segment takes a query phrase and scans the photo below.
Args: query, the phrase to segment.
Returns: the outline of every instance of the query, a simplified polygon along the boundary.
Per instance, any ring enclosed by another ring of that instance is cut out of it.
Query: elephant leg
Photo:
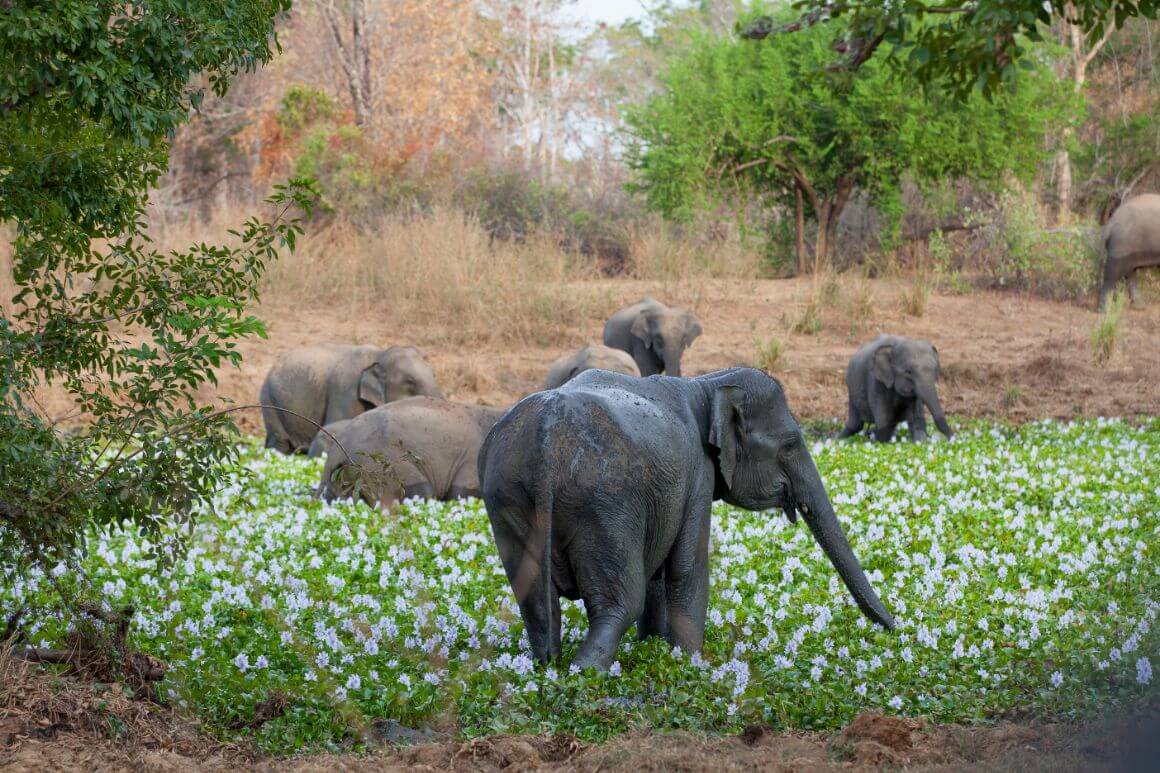
[[[1144,303],[1138,285],[1138,276],[1140,269],[1135,269],[1128,274],[1126,280],[1128,288],[1131,308],[1140,309],[1144,308]]]
[[[424,481],[409,484],[404,486],[403,491],[403,498],[407,499],[411,498],[432,499],[436,498],[434,489],[430,482]]]
[[[844,427],[839,434],[839,438],[847,438],[858,434],[862,429],[864,422],[855,407],[853,399],[851,397],[848,402],[848,412]]]
[[[272,449],[284,454],[290,455],[292,451],[289,441],[282,437],[280,437],[271,432],[268,432],[265,440],[265,448]]]
[[[870,400],[870,406],[875,427],[873,435],[878,442],[888,442],[893,438],[896,424],[892,401],[892,395],[885,393],[878,395],[873,395]]]
[[[559,594],[554,582],[543,570],[543,539],[530,528],[522,536],[508,524],[526,520],[526,515],[520,510],[510,508],[498,511],[498,517],[492,517],[493,531],[499,554],[517,601],[534,658],[540,663],[548,663],[559,657],[561,650],[561,619]],[[488,503],[489,514],[493,508],[493,503]]]
[[[907,420],[910,431],[912,442],[922,442],[928,439],[927,428],[925,416],[925,407],[920,399],[915,399],[909,402]]]
[[[630,626],[642,616],[645,608],[646,582],[639,550],[633,551],[619,545],[602,551],[602,555],[593,563],[594,555],[590,555],[583,571],[577,571],[577,579],[588,615],[589,629],[573,661],[580,668],[594,667],[600,670],[606,670],[615,659],[620,642]]]
[[[667,601],[663,568],[654,578],[649,581],[646,591],[644,611],[637,623],[637,635],[640,641],[653,636],[660,637],[668,637],[669,629]]]
[[[671,553],[666,568],[666,588],[671,642],[688,653],[700,652],[703,644],[709,585],[708,555],[711,505],[711,494],[693,505]]]

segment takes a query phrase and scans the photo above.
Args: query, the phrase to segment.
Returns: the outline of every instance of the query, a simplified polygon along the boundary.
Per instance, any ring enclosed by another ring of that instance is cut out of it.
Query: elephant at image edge
[[[413,397],[387,404],[351,419],[326,426],[335,438],[324,443],[317,440],[313,447],[324,446],[328,456],[319,487],[320,495],[328,501],[356,494],[367,503],[388,506],[408,497],[420,497],[443,500],[479,496],[477,459],[484,437],[507,409],[466,404],[428,397]]]
[[[297,348],[287,353],[271,368],[261,388],[260,399],[266,432],[266,446],[288,454],[307,451],[320,426],[355,417],[372,408],[395,400],[418,395],[441,396],[434,374],[420,350],[409,346],[374,347],[333,344],[319,344]]]
[[[631,376],[639,376],[640,372],[634,360],[626,352],[599,344],[590,343],[576,352],[562,356],[553,362],[545,379],[542,389],[552,389],[560,386],[586,370],[595,369],[620,373]]]
[[[478,459],[481,488],[497,547],[524,620],[534,656],[546,662],[561,654],[560,596],[584,601],[590,627],[573,663],[605,669],[615,657],[620,639],[635,621],[641,637],[657,635],[691,653],[702,649],[708,595],[711,504],[716,498],[749,510],[783,509],[792,522],[799,511],[865,615],[889,629],[894,627],[893,617],[871,587],[840,526],[796,420],[792,418],[781,385],[763,372],[741,367],[688,379],[661,377],[639,379],[592,369],[559,388],[530,395],[510,410],[488,435]]]
[[[701,324],[693,313],[677,307],[670,307],[652,298],[645,298],[614,313],[606,323],[603,333],[603,344],[629,353],[637,364],[641,377],[662,373],[671,376],[681,376],[680,362],[684,351],[702,332]]]
[[[927,341],[880,334],[876,339],[860,348],[850,359],[846,373],[848,393],[848,416],[840,437],[848,437],[859,433],[867,422],[875,425],[874,436],[879,441],[889,441],[893,436],[897,424],[906,420],[910,429],[912,442],[926,440],[925,408],[929,408],[939,430],[949,439],[953,434],[945,418],[936,390],[939,368],[938,350]]]
[[[1132,305],[1138,307],[1142,305],[1137,282],[1138,269],[1149,266],[1160,266],[1160,194],[1143,194],[1129,199],[1116,210],[1105,226],[1103,233],[1105,249],[1105,262],[1102,282],[1099,294],[1099,309],[1105,309],[1108,297],[1120,279],[1126,278]]]

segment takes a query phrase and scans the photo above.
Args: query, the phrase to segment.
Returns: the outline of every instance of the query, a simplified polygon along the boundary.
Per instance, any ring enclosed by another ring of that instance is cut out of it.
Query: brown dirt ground
[[[584,316],[566,322],[551,341],[514,344],[463,334],[452,320],[435,317],[420,324],[399,325],[375,309],[268,305],[259,312],[269,325],[270,340],[243,343],[244,368],[222,371],[220,393],[239,403],[254,403],[264,374],[279,355],[294,346],[321,341],[411,343],[424,349],[447,395],[454,399],[506,406],[536,388],[553,359],[589,340],[600,340],[604,319],[618,308],[647,294],[696,311],[705,332],[684,355],[687,376],[756,361],[758,342],[776,338],[784,344],[781,362],[774,372],[785,384],[793,410],[804,420],[845,416],[844,368],[854,349],[880,332],[926,338],[937,345],[944,370],[940,391],[944,406],[951,417],[998,417],[1017,422],[1050,417],[1064,420],[1078,416],[1128,416],[1160,413],[1160,303],[1124,313],[1122,345],[1110,363],[1097,367],[1091,357],[1090,334],[1099,316],[1091,307],[1005,292],[975,291],[964,295],[932,294],[923,317],[906,316],[897,298],[906,284],[889,280],[862,280],[875,299],[870,315],[858,322],[852,307],[859,291],[851,281],[838,281],[835,299],[822,312],[823,329],[814,335],[789,332],[789,326],[815,291],[811,280],[712,280],[693,283],[665,283],[610,279],[562,286],[556,292],[583,299]],[[261,420],[254,410],[238,418],[245,429],[258,434]]]
[[[227,773],[241,769],[283,773],[287,771],[387,771],[408,769],[470,772],[545,770],[570,771],[630,770],[665,771],[764,770],[790,771],[889,768],[922,771],[980,770],[1059,771],[1152,771],[1160,751],[1160,702],[1137,716],[1084,725],[1017,724],[1005,722],[990,726],[953,726],[865,713],[839,732],[778,732],[755,726],[733,737],[707,737],[684,733],[633,733],[600,745],[587,745],[569,736],[498,736],[468,740],[449,739],[407,747],[386,746],[369,753],[272,758],[260,756],[250,745],[224,745],[202,735],[191,719],[149,703],[129,700],[117,685],[98,685],[21,669],[4,688],[5,700],[0,701],[0,770],[22,773],[30,771],[209,771]]]

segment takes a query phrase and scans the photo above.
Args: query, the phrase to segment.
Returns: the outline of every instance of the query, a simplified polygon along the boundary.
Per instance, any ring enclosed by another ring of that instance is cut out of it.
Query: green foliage
[[[234,455],[229,416],[196,404],[194,390],[215,378],[215,367],[238,363],[237,338],[264,333],[261,322],[246,312],[265,264],[300,233],[297,221],[285,217],[292,206],[309,204],[301,183],[278,189],[271,201],[279,209],[269,222],[251,218],[236,234],[231,248],[198,243],[185,252],[154,250],[143,225],[149,190],[166,168],[170,138],[202,98],[190,81],[202,79],[221,94],[232,76],[271,59],[274,21],[289,0],[224,0],[210,5],[167,0],[148,3],[56,1],[6,3],[0,18],[0,219],[14,226],[12,274],[18,295],[0,302],[0,557],[10,561],[50,560],[78,545],[89,527],[128,524],[155,533],[170,519],[189,516],[221,477],[221,463]],[[68,394],[76,410],[65,416],[51,416],[35,398],[38,391],[51,386]],[[81,416],[86,428],[65,434],[60,423]]]
[[[833,48],[844,56],[840,61],[834,54],[824,66],[854,71],[875,59],[884,59],[894,70],[927,86],[936,86],[966,100],[976,91],[992,98],[1019,80],[1021,68],[1034,66],[1035,45],[1055,16],[1069,18],[1084,34],[1099,38],[1109,23],[1121,28],[1130,17],[1156,18],[1160,10],[1160,0],[944,0],[893,0],[797,0],[794,5],[802,15],[784,24],[766,14],[739,24],[741,35],[755,39],[769,38],[778,44],[781,33],[794,32],[825,22],[844,25],[844,32]]]
[[[279,125],[287,132],[297,134],[314,126],[320,122],[333,119],[339,112],[337,104],[331,95],[314,87],[296,83],[288,88],[282,98],[276,118]]]
[[[1008,192],[1003,195],[1000,202],[1002,217],[998,224],[997,255],[986,267],[992,282],[998,286],[1033,291],[1054,298],[1080,298],[1088,296],[1096,288],[1102,256],[1093,241],[1094,235],[1081,229],[1045,230],[1041,227],[1034,197]]]
[[[320,502],[309,495],[322,463],[257,451],[245,453],[246,483],[224,488],[218,510],[197,522],[187,555],[170,564],[159,563],[144,540],[128,531],[98,536],[82,564],[55,568],[55,582],[39,571],[21,575],[0,563],[0,609],[43,607],[84,572],[116,604],[136,607],[133,645],[169,663],[163,697],[189,707],[211,733],[279,753],[363,744],[366,727],[379,718],[466,734],[569,732],[591,741],[639,728],[734,733],[757,722],[789,729],[839,728],[865,709],[922,717],[938,722],[979,722],[1011,715],[1054,722],[1127,711],[1156,697],[1142,662],[1159,665],[1160,517],[1160,421],[1100,420],[1064,424],[1049,421],[1016,428],[976,423],[961,428],[954,441],[922,444],[819,440],[811,450],[856,553],[900,625],[891,633],[867,624],[804,524],[790,524],[780,512],[749,512],[719,504],[713,509],[709,611],[703,659],[675,652],[662,640],[637,642],[631,630],[618,649],[614,673],[568,672],[586,624],[580,604],[563,601],[563,661],[548,669],[532,666],[522,626],[481,502],[412,501],[387,514],[362,504]],[[287,696],[287,712],[253,730],[243,730],[272,690]],[[35,634],[50,646],[61,641],[70,621],[48,618]]]
[[[1045,132],[1069,111],[1067,92],[1046,68],[1034,68],[988,101],[976,95],[961,102],[933,93],[924,94],[917,81],[898,74],[876,58],[864,64],[857,75],[824,72],[834,46],[848,30],[839,22],[816,26],[757,45],[736,39],[703,35],[672,61],[663,78],[664,91],[627,115],[632,134],[628,157],[635,172],[635,187],[646,195],[650,206],[672,217],[685,218],[710,203],[740,198],[775,203],[792,212],[794,187],[818,194],[805,197],[808,214],[818,217],[817,207],[839,206],[853,188],[864,190],[886,213],[900,214],[900,184],[906,174],[922,184],[963,176],[984,184],[998,184],[1006,173],[1029,179],[1042,155]]]

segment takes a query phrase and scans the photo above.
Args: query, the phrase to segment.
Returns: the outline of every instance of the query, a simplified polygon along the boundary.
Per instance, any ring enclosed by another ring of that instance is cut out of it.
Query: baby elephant
[[[584,600],[590,628],[572,664],[606,668],[614,661],[620,639],[635,622],[640,636],[661,636],[688,652],[700,652],[703,640],[710,580],[709,553],[712,502],[717,499],[754,511],[781,509],[794,520],[799,512],[864,614],[887,628],[895,627],[891,614],[873,590],[843,532],[799,426],[790,413],[782,388],[774,379],[755,369],[737,368],[688,379],[664,377],[637,378],[596,370],[587,371],[558,389],[535,393],[519,402],[491,429],[479,457],[480,481],[497,548],[520,609],[535,659],[548,662],[561,652],[560,596]]]
[[[937,349],[927,341],[880,334],[876,339],[859,349],[850,359],[846,374],[848,393],[848,416],[840,437],[856,435],[867,421],[875,426],[874,437],[883,442],[892,439],[897,423],[907,421],[913,442],[926,440],[925,408],[929,408],[939,430],[949,439],[953,434],[944,416],[936,390],[939,368]]]
[[[695,315],[684,309],[667,306],[652,298],[646,298],[616,312],[606,323],[603,333],[603,344],[629,353],[637,365],[641,376],[648,376],[660,373],[671,376],[681,376],[681,358],[684,351],[702,332],[702,327]]]
[[[320,426],[355,417],[372,408],[395,400],[418,395],[441,396],[434,374],[420,350],[407,346],[378,347],[331,344],[318,344],[297,348],[287,353],[271,368],[261,388],[260,399],[266,431],[266,447],[286,453],[301,453],[308,449]]]
[[[590,343],[575,353],[562,356],[553,363],[543,384],[543,389],[552,389],[562,385],[584,371],[594,369],[620,373],[631,376],[639,376],[640,372],[632,357],[623,351],[599,344]]]
[[[325,427],[334,437],[315,441],[311,452],[326,451],[327,457],[319,491],[326,500],[356,496],[373,505],[388,506],[408,497],[421,497],[444,500],[480,495],[476,460],[484,438],[506,409],[457,403],[429,397],[414,397],[390,403],[347,420]]]

